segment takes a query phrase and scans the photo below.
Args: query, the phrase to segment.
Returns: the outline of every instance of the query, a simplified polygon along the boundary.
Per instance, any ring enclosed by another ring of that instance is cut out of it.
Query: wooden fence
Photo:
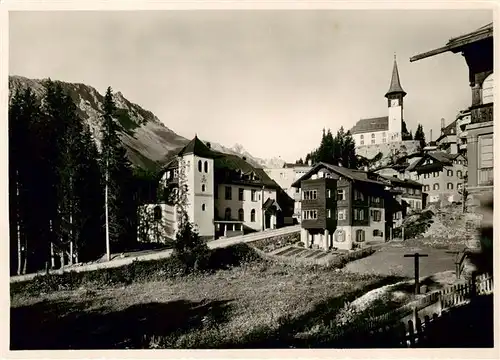
[[[463,307],[481,296],[493,294],[493,277],[488,274],[483,274],[465,283],[451,286],[440,291],[431,293],[424,297],[388,313],[369,320],[350,328],[336,336],[334,342],[344,347],[386,348],[397,347],[446,347],[442,344],[451,344],[458,343],[457,347],[461,347],[460,343],[471,339],[466,337],[462,340],[459,336],[464,336],[459,329],[465,327],[471,329],[475,327],[478,333],[482,330],[481,320],[474,315],[454,311]],[[475,324],[470,322],[480,321]],[[476,335],[481,336],[485,333]]]

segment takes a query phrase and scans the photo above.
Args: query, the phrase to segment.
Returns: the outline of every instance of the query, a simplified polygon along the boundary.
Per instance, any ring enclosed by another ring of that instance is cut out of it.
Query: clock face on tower
[[[398,100],[396,99],[392,99],[391,102],[391,107],[399,106],[398,105]]]

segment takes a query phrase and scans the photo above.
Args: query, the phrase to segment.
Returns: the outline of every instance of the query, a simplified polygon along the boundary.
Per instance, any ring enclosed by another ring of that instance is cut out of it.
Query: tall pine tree
[[[414,140],[419,140],[420,142],[420,148],[423,149],[426,145],[425,134],[423,128],[424,127],[420,124],[418,124],[414,137]]]

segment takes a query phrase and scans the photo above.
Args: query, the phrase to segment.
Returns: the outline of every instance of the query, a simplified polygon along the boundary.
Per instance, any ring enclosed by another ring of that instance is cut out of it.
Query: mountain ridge
[[[190,140],[174,132],[152,112],[128,100],[121,91],[115,91],[113,97],[117,110],[116,120],[120,125],[120,138],[126,149],[129,160],[135,165],[143,168],[154,169],[161,167],[170,156],[187,144]],[[93,137],[100,149],[101,131],[100,117],[102,113],[104,96],[93,87],[82,83],[75,83],[53,80],[53,82],[60,84],[73,100],[77,108],[78,113],[82,119],[90,128]],[[254,157],[240,144],[235,144],[230,148],[209,140],[203,140],[204,144],[209,142],[214,150],[243,157],[253,166],[258,168],[275,167],[282,167],[285,162],[275,158],[267,160]],[[43,97],[48,79],[33,79],[17,75],[9,75],[9,103],[16,90],[25,88],[29,86],[39,100]]]

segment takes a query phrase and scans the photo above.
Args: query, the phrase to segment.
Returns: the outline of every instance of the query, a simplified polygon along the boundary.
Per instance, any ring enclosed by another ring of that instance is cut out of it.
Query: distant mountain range
[[[132,163],[143,168],[154,169],[164,164],[165,160],[174,152],[177,151],[191,140],[177,134],[167,126],[150,111],[144,109],[140,106],[129,101],[119,91],[114,94],[114,99],[117,109],[116,121],[119,122],[121,130],[120,137],[127,150],[127,155]],[[100,129],[101,125],[100,118],[102,113],[104,96],[91,86],[83,84],[57,81],[72,98],[82,119],[89,125],[94,138],[99,146],[101,137]],[[210,142],[212,149],[225,153],[237,155],[245,158],[252,166],[260,168],[270,168],[282,167],[285,162],[278,158],[266,159],[256,158],[246,151],[242,145],[236,144],[229,148],[209,140],[203,142]],[[22,89],[29,86],[40,99],[44,95],[47,79],[31,79],[20,76],[9,76],[9,101],[17,89]],[[166,123],[169,119],[164,119]]]

